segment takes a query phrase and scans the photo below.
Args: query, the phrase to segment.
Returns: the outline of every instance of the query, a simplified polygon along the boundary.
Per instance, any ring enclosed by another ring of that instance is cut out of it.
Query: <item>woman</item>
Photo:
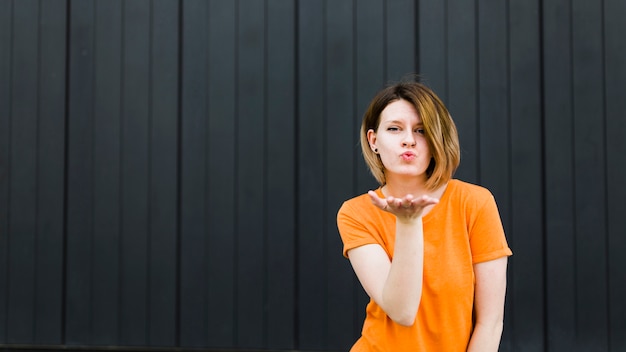
[[[416,82],[403,82],[384,89],[375,96],[363,118],[360,136],[363,155],[372,173],[382,187],[346,201],[338,212],[337,223],[344,245],[343,254],[349,259],[358,278],[370,298],[361,337],[350,351],[497,351],[502,334],[507,260],[512,253],[507,244],[494,198],[487,189],[451,178],[461,159],[456,128],[444,104],[428,87]]]

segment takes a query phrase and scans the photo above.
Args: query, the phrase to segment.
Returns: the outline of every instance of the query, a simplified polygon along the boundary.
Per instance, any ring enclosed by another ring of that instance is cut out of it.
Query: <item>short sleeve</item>
[[[378,242],[372,233],[372,229],[367,226],[362,212],[360,212],[353,208],[349,202],[345,202],[337,213],[337,227],[343,243],[343,253],[344,257],[348,258],[347,252],[351,249],[368,244],[380,244]]]
[[[508,245],[499,213],[494,197],[489,193],[482,205],[478,208],[470,226],[469,236],[472,255],[473,264],[493,260],[505,256],[511,256],[512,252]]]

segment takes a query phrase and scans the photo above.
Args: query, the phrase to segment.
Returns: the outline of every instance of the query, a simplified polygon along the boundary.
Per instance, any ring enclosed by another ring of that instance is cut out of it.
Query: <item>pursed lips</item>
[[[413,160],[416,156],[414,153],[410,152],[406,152],[402,154],[401,153],[401,158],[405,161],[409,161]]]

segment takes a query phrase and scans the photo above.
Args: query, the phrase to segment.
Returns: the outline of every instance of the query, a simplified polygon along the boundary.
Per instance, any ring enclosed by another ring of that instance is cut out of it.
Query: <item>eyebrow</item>
[[[380,123],[389,124],[404,124],[404,122],[399,120],[394,120],[390,121],[384,121]],[[415,125],[418,126],[423,126],[423,122],[421,120]]]

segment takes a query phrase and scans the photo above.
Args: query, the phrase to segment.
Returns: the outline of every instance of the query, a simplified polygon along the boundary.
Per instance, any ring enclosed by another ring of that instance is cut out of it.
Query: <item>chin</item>
[[[427,178],[425,170],[421,172],[415,171],[395,172],[389,172],[392,174],[396,175],[397,177],[408,178],[418,178],[422,177]]]

